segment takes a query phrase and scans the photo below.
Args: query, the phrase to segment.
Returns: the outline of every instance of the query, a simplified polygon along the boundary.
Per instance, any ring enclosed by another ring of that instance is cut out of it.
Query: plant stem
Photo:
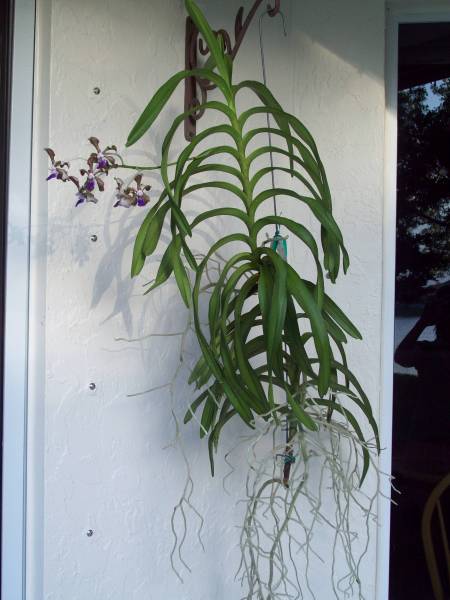
[[[141,166],[137,165],[129,165],[122,162],[122,164],[117,164],[113,166],[116,168],[130,169],[140,171],[147,171],[160,170],[162,165]],[[167,166],[174,166],[178,163],[175,160],[174,162],[168,163]],[[186,160],[189,161],[193,161],[198,157],[193,156]],[[121,161],[123,159],[120,157]]]
[[[289,487],[289,483],[291,467],[292,463],[293,452],[292,437],[291,429],[288,422],[286,423],[287,429],[287,437],[288,441],[285,450],[286,460],[283,471],[283,485],[287,488]]]
[[[233,100],[228,103],[229,107],[232,111],[234,115],[231,123],[239,137],[236,144],[237,146],[239,166],[240,166],[242,177],[242,182],[244,194],[246,198],[246,210],[249,220],[249,222],[247,226],[250,233],[254,220],[250,212],[250,208],[253,198],[250,181],[249,172],[249,166],[245,151],[243,140],[243,128],[238,118],[235,102],[233,96]]]

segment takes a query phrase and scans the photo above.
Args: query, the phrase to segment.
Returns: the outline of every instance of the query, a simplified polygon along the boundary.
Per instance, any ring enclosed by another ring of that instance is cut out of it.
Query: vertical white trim
[[[387,474],[391,474],[391,450],[393,399],[394,310],[395,306],[395,277],[397,178],[397,140],[398,32],[400,23],[450,22],[450,6],[441,2],[434,3],[426,1],[414,5],[408,0],[404,2],[389,3],[387,11],[386,73],[385,172],[383,231],[383,283],[382,306],[382,340],[380,413],[379,417],[381,445],[383,449],[379,464],[381,471]],[[378,503],[379,528],[377,539],[377,565],[376,596],[377,600],[386,600],[389,596],[389,553],[390,531],[390,503],[381,497]],[[386,480],[383,484],[382,492],[389,498],[391,492],[389,484]]]
[[[395,297],[396,209],[397,153],[397,97],[398,25],[388,8],[387,15],[386,63],[385,67],[386,83],[385,151],[383,231],[383,273],[382,306],[381,379],[380,411],[378,421],[380,425],[380,439],[382,451],[379,462],[379,467],[383,474],[391,474],[391,457],[393,394],[394,315]],[[378,502],[378,514],[379,526],[377,540],[377,562],[376,595],[377,600],[386,600],[389,596],[390,502],[391,489],[389,480],[383,475],[381,482],[381,493]]]
[[[35,8],[34,0],[16,0],[15,5],[13,44],[10,151],[6,271],[4,394],[3,449],[2,561],[2,599],[7,600],[24,600],[25,596],[26,537],[25,533],[26,511],[26,443],[28,338],[30,197],[33,88]]]
[[[27,475],[26,576],[26,598],[30,600],[43,600],[44,594],[43,578],[44,574],[44,526],[45,520],[44,507],[45,405],[46,357],[45,345],[47,254],[47,208],[48,186],[43,175],[48,169],[48,158],[43,149],[48,146],[49,130],[51,39],[51,0],[37,0],[36,5],[35,81],[34,90],[33,133],[30,228],[30,283],[28,408]]]

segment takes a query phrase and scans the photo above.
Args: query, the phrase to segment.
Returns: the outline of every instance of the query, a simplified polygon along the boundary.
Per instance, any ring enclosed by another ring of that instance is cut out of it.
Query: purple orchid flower
[[[97,168],[100,169],[106,169],[109,165],[108,160],[104,157],[103,153],[99,152],[97,155]]]
[[[49,176],[46,179],[46,181],[48,181],[50,180],[58,177],[58,171],[55,166],[51,168]]]
[[[137,202],[137,206],[143,207],[146,204],[144,192],[140,189],[136,191]]]
[[[117,155],[117,147],[114,145],[108,146],[103,150],[101,150],[98,138],[91,136],[88,141],[94,146],[96,152],[91,153],[87,161],[91,170],[95,169],[103,172],[108,173],[109,169],[116,167],[115,155]]]
[[[52,166],[50,170],[50,173],[46,179],[48,181],[53,179],[57,179],[66,182],[69,178],[68,168],[70,167],[69,162],[55,161],[55,155],[54,151],[50,148],[45,148],[45,151],[48,155],[50,159]]]
[[[149,185],[142,186],[142,174],[139,173],[135,176],[134,181],[136,185],[135,194],[135,204],[140,207],[144,207],[150,200],[149,195],[144,192],[148,192],[152,187]]]
[[[96,182],[95,177],[93,173],[89,173],[85,183],[84,186],[86,189],[87,190],[91,192],[95,189],[95,184]]]
[[[134,179],[135,187],[129,186],[125,187],[122,179],[116,177],[117,188],[116,195],[117,201],[114,205],[114,207],[121,206],[127,208],[134,206],[144,207],[151,199],[147,193],[151,188],[150,184],[142,187],[141,183],[142,181],[142,174],[137,174]]]
[[[84,203],[88,203],[88,202],[97,204],[98,200],[91,191],[95,188],[88,189],[87,184],[90,180],[88,177],[86,183],[81,186],[77,177],[70,176],[70,180],[74,183],[78,190],[75,196],[76,196],[77,200],[75,205],[76,207]]]
[[[99,191],[102,192],[104,191],[104,183],[101,176],[107,174],[103,172],[81,169],[80,170],[80,174],[84,177],[86,177],[83,187],[89,192],[93,192],[97,185]]]
[[[91,192],[87,190],[83,186],[76,195],[77,200],[75,205],[76,207],[83,203],[92,203],[96,204],[99,200]]]
[[[115,196],[118,201],[114,204],[114,208],[120,206],[125,208],[129,208],[132,204],[133,200],[133,196],[130,188],[124,188],[124,184],[123,180],[119,178],[115,178],[117,186]]]
[[[86,196],[82,192],[78,192],[76,195],[77,200],[75,206],[76,207],[85,202],[86,202]]]
[[[119,207],[120,206],[125,208],[129,208],[131,205],[130,201],[124,196],[115,195],[119,198],[118,201],[113,205],[115,209],[115,207]]]
[[[99,202],[94,194],[95,190],[103,192],[105,188],[103,178],[109,174],[110,169],[121,167],[116,161],[116,157],[119,157],[116,146],[108,146],[101,150],[99,140],[95,137],[90,137],[89,141],[94,147],[97,152],[92,152],[86,161],[87,167],[79,170],[82,180],[68,173],[69,163],[55,160],[55,152],[49,148],[45,149],[51,161],[51,168],[47,180],[58,179],[64,182],[70,181],[77,187],[76,198],[76,206],[89,202],[94,203]],[[138,173],[130,185],[125,186],[124,182],[116,177],[117,187],[115,197],[116,198],[115,207],[120,206],[127,208],[136,206],[143,207],[150,202],[149,190],[151,189],[151,185],[142,185],[142,174]]]

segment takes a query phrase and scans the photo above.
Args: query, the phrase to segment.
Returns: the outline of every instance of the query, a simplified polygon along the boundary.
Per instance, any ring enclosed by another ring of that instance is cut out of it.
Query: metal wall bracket
[[[222,29],[215,32],[216,36],[220,36],[227,54],[234,60],[249,27],[263,0],[256,0],[245,20],[243,20],[244,8],[240,8],[235,18],[234,36],[235,40],[233,45],[230,36],[226,30]],[[209,53],[209,49],[205,43],[192,19],[187,16],[186,23],[185,70],[190,70],[200,67],[198,62],[199,54],[205,56]],[[185,112],[197,107],[206,102],[208,91],[217,87],[208,80],[194,77],[185,79]],[[195,135],[197,121],[204,115],[204,110],[200,109],[185,118],[185,139],[191,141]],[[267,4],[267,12],[272,18],[280,12],[281,0],[274,0],[274,5]]]

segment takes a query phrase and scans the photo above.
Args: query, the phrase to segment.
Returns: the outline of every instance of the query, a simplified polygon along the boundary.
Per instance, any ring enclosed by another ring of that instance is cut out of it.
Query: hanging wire
[[[263,35],[263,23],[264,17],[269,16],[272,9],[271,5],[267,5],[266,11],[262,13],[259,19],[259,39],[262,73],[264,85],[267,86],[267,74],[265,57]],[[272,180],[272,189],[275,189],[275,180],[273,154],[271,149],[270,151],[271,178]],[[269,147],[272,148],[272,136],[270,130],[271,126],[270,115],[267,111],[266,115],[267,127],[269,129],[268,134]],[[276,14],[281,17],[282,21],[283,31],[284,36],[287,37],[286,23],[284,14],[281,10]],[[273,205],[274,215],[278,216],[276,194],[273,195]],[[279,236],[279,227],[277,223],[276,228],[276,236]]]
[[[285,430],[286,440],[286,449],[283,455],[284,461],[284,465],[283,482],[286,487],[288,485],[290,469],[295,460],[290,443],[290,431],[288,419],[286,416]],[[267,73],[264,48],[263,31],[263,20],[268,14],[270,17],[271,6],[267,5],[266,11],[262,13],[259,19],[259,39],[261,62],[263,82],[267,87]],[[272,240],[272,249],[279,254],[287,261],[287,248],[286,239],[281,236],[279,223],[277,223],[275,229],[275,234]],[[272,190],[275,190],[275,179],[274,164],[272,148],[272,141],[270,112],[266,112],[266,117],[268,132],[269,152],[270,158]],[[280,10],[277,14],[281,16],[284,37],[287,37],[286,22],[284,13]],[[273,200],[273,207],[274,215],[278,216],[277,198],[274,191]],[[284,346],[286,352],[286,344]]]

